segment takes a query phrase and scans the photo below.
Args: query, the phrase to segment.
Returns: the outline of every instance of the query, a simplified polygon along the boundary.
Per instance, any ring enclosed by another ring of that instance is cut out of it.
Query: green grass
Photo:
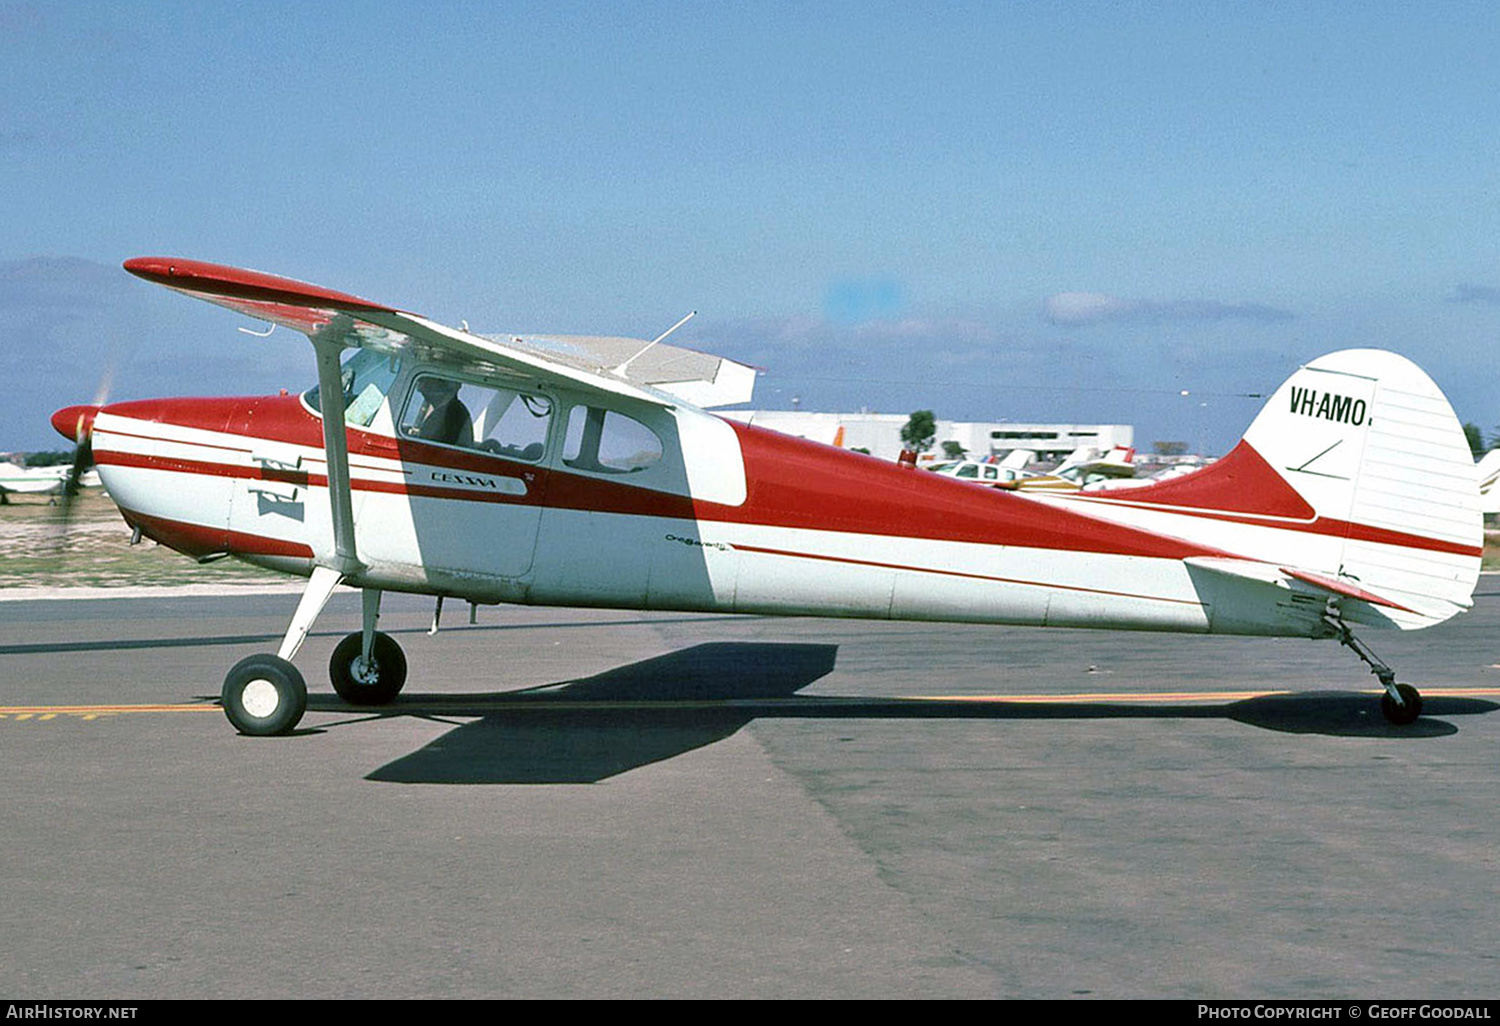
[[[45,497],[11,495],[9,504],[0,505],[0,589],[23,587],[85,587],[160,586],[209,583],[241,583],[286,581],[290,578],[229,560],[199,566],[194,560],[147,540],[130,546],[131,531],[108,496],[99,489],[87,489],[78,497],[65,521],[61,506],[50,505]]]

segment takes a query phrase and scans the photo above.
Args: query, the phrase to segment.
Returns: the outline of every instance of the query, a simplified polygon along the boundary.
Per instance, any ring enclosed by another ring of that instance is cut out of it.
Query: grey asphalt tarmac
[[[275,649],[296,595],[0,602],[0,998],[539,997],[1496,998],[1500,981],[1500,578],[1484,577],[1475,611],[1428,632],[1365,639],[1428,697],[1423,718],[1407,729],[1384,723],[1365,667],[1334,643],[958,626],[513,608],[447,609],[442,633],[428,637],[429,603],[389,596],[382,625],[405,646],[413,674],[399,702],[383,712],[350,709],[333,696],[324,668],[334,644],[358,623],[358,596],[337,595],[297,660],[313,691],[301,731],[287,738],[240,738],[213,704],[226,669],[245,654]]]

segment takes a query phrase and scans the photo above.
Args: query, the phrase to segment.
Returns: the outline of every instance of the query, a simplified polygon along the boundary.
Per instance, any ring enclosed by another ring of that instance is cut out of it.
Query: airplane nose
[[[55,430],[75,445],[90,435],[94,419],[101,407],[97,405],[86,404],[66,407],[58,410],[51,416],[51,423]]]

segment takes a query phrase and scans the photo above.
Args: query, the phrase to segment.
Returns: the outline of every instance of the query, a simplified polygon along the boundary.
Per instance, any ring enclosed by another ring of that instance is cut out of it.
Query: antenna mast
[[[692,311],[675,324],[649,343],[639,351],[612,370],[619,377],[625,377],[628,366],[654,346],[663,340],[696,315],[696,311]]]

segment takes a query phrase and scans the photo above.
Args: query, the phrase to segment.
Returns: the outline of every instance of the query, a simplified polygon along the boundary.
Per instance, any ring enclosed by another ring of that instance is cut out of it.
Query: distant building
[[[1005,422],[958,422],[938,419],[932,458],[940,458],[944,441],[953,441],[962,446],[969,458],[999,457],[1019,448],[1034,452],[1039,462],[1057,462],[1081,446],[1091,446],[1105,451],[1115,446],[1133,447],[1133,426],[1116,424],[1048,424]],[[903,447],[900,435],[910,416],[898,414],[865,414],[811,413],[793,409],[789,411],[720,411],[719,416],[848,449],[863,449],[880,458],[895,460]]]

